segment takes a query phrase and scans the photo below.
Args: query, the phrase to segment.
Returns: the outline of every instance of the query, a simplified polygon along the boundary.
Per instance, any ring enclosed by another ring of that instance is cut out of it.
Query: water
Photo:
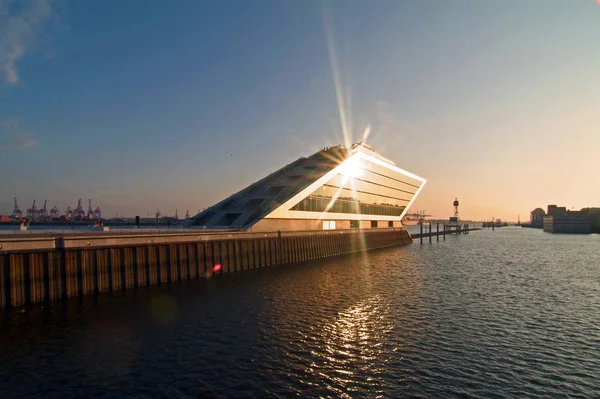
[[[156,397],[175,398],[210,397],[528,397],[600,397],[600,235],[573,236],[548,234],[534,229],[502,228],[449,237],[444,241],[406,246],[296,265],[269,268],[203,280],[66,302],[2,315],[0,342],[0,391],[3,397]]]

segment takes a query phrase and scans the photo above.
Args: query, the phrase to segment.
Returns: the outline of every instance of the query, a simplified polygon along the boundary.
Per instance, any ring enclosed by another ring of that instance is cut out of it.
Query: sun
[[[347,161],[345,162],[348,162],[344,166],[344,174],[352,178],[360,177],[362,174],[362,169],[357,159],[351,159]]]

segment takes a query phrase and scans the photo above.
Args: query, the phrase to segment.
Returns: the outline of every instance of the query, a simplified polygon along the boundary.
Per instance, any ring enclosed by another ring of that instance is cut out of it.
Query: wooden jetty
[[[429,238],[429,242],[432,242],[432,238],[435,236],[438,242],[441,235],[445,241],[446,235],[455,234],[467,234],[471,231],[481,230],[483,228],[475,228],[471,227],[467,224],[462,225],[450,224],[442,224],[440,229],[440,223],[436,223],[436,229],[432,231],[432,223],[428,223],[428,232],[426,227],[425,232],[422,223],[420,226],[420,233],[410,235],[414,239],[419,237],[421,245],[423,242],[423,238]]]

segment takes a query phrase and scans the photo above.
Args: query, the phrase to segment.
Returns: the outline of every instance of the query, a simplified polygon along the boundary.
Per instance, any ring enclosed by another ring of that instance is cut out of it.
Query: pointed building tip
[[[353,149],[360,147],[365,148],[369,150],[374,151],[373,148],[364,141],[360,141],[360,142],[353,143],[351,147]]]

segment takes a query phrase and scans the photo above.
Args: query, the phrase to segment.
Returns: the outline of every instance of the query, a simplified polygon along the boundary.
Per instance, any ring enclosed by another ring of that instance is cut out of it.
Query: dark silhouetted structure
[[[535,227],[542,228],[543,226],[543,220],[545,215],[546,217],[546,212],[541,208],[537,208],[531,212],[530,219],[531,227]]]

